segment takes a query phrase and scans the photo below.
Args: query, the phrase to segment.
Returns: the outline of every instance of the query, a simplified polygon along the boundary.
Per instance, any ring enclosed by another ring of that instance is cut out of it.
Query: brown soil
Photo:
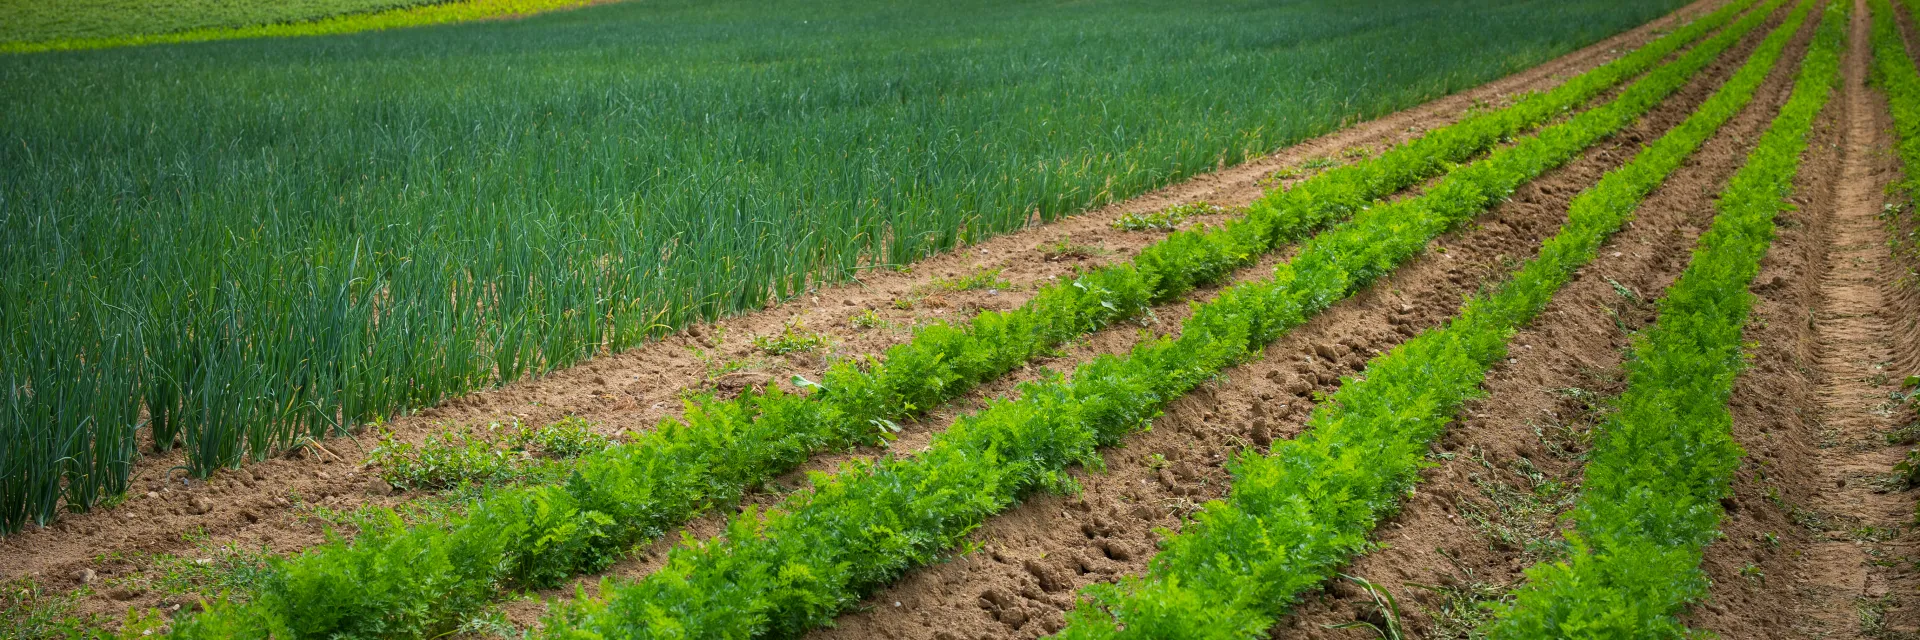
[[[1801,296],[1762,308],[1774,319],[1758,332],[1767,343],[1796,345],[1803,374],[1787,376],[1804,417],[1779,415],[1787,412],[1760,393],[1747,394],[1756,425],[1790,425],[1789,429],[1771,429],[1770,439],[1785,435],[1799,454],[1756,469],[1744,479],[1785,477],[1793,485],[1770,511],[1783,512],[1794,539],[1775,586],[1750,586],[1743,591],[1787,591],[1796,606],[1778,616],[1777,637],[1911,638],[1920,628],[1920,612],[1913,607],[1920,580],[1912,564],[1920,539],[1910,527],[1915,511],[1914,498],[1891,485],[1891,470],[1909,447],[1890,444],[1886,436],[1896,425],[1887,394],[1898,385],[1895,319],[1914,317],[1911,297],[1894,295],[1895,276],[1906,271],[1889,249],[1887,229],[1880,220],[1888,183],[1898,178],[1897,164],[1890,155],[1891,131],[1884,99],[1865,85],[1870,68],[1867,13],[1862,3],[1856,14],[1838,131],[1838,160],[1827,169],[1837,176],[1820,243],[1808,252]],[[1729,547],[1763,533],[1729,530]],[[1742,561],[1767,568],[1760,562],[1736,556],[1720,562],[1723,573]],[[1702,621],[1735,627],[1716,612]],[[1776,593],[1753,599],[1777,609]],[[1770,332],[1792,341],[1766,340]]]
[[[1175,331],[1189,312],[1189,302],[1207,299],[1219,289],[1208,289],[1183,300],[1154,308],[1145,320],[1099,332],[1063,350],[1062,356],[1034,362],[1034,366],[981,386],[977,391],[928,413],[919,423],[909,426],[889,448],[895,452],[916,452],[959,416],[984,408],[987,399],[1008,397],[1019,384],[1040,377],[1045,370],[1066,371],[1101,354],[1120,354],[1134,346],[1141,324],[1160,332]],[[703,539],[722,533],[728,513],[712,513],[668,535],[601,574],[580,577],[570,583],[503,605],[509,620],[522,627],[534,626],[552,602],[568,600],[576,593],[597,594],[602,578],[637,579],[657,569],[683,534]],[[1314,149],[1298,158],[1337,156],[1350,149],[1376,149],[1416,133],[1451,121],[1466,105],[1447,105],[1434,112],[1427,107],[1366,124],[1307,143]],[[1555,85],[1564,77],[1602,63],[1635,45],[1609,40],[1539,68],[1552,71],[1539,76],[1504,79],[1494,95],[1501,99]],[[1234,176],[1232,182],[1211,186],[1211,193],[1199,199],[1229,207],[1246,204],[1262,192],[1258,177],[1274,172],[1268,169],[1252,174]],[[855,451],[817,456],[801,468],[771,483],[775,487],[803,487],[806,472],[831,471],[844,461],[882,454],[882,449],[866,448]],[[1267,276],[1278,262],[1292,254],[1287,248],[1235,273],[1229,283]],[[749,494],[741,507],[754,506],[765,508],[779,502],[779,493]],[[1663,20],[1615,38],[1650,39]],[[1718,3],[1701,2],[1675,15],[1694,15],[1713,9]],[[1403,116],[1417,119],[1399,122],[1388,122]]]
[[[1219,465],[1238,448],[1297,433],[1312,405],[1311,392],[1333,390],[1339,374],[1350,373],[1370,356],[1452,316],[1465,294],[1504,273],[1558,228],[1571,197],[1686,115],[1737,67],[1739,58],[1728,57],[1625,134],[1522,189],[1513,200],[1436,243],[1437,250],[1396,271],[1390,278],[1325,312],[1271,346],[1266,359],[1228,370],[1223,380],[1174,403],[1149,432],[1128,439],[1124,448],[1106,452],[1106,473],[1075,473],[1085,491],[1073,497],[1036,496],[983,526],[972,538],[981,551],[913,572],[814,638],[1027,638],[1057,630],[1079,587],[1143,571],[1158,542],[1157,528],[1175,529],[1198,504],[1224,495],[1228,478]],[[1724,143],[1702,155],[1709,159],[1677,176],[1672,188],[1657,196],[1657,211],[1621,234],[1605,255],[1547,315],[1553,328],[1518,338],[1519,373],[1506,371],[1493,387],[1502,400],[1473,410],[1511,412],[1516,425],[1562,403],[1550,396],[1525,407],[1505,400],[1504,389],[1544,390],[1550,377],[1575,378],[1617,356],[1617,335],[1605,309],[1623,306],[1607,278],[1652,293],[1677,274],[1700,223],[1685,204],[1711,205],[1712,183],[1732,171],[1720,166],[1737,161],[1737,143]],[[1471,446],[1507,458],[1539,452],[1531,429],[1497,436],[1476,419],[1464,432],[1488,437],[1485,441],[1448,440],[1464,464]],[[1309,612],[1279,635],[1319,629]],[[1315,353],[1321,344],[1337,350],[1333,362]],[[1758,34],[1735,49],[1741,55],[1758,42]],[[1643,323],[1650,309],[1625,309]],[[1470,541],[1474,534],[1442,533]],[[1762,102],[1781,99],[1776,88]]]
[[[1274,171],[1349,149],[1384,147],[1455,118],[1474,104],[1500,103],[1517,92],[1541,89],[1643,43],[1675,18],[1649,24],[1509,78],[1285,149],[1271,156],[1197,178],[1132,200],[916,262],[911,272],[872,271],[850,285],[827,287],[780,306],[725,320],[540,378],[458,398],[383,426],[398,440],[418,442],[453,425],[518,420],[539,425],[569,415],[586,417],[608,434],[643,430],[676,412],[684,389],[712,389],[724,394],[798,374],[815,376],[832,357],[876,352],[908,338],[914,323],[965,318],[980,309],[1012,309],[1043,285],[1080,269],[1129,258],[1161,235],[1113,230],[1109,224],[1122,215],[1202,200],[1230,206],[1248,203],[1264,189],[1260,182]],[[123,580],[140,572],[150,554],[201,555],[212,546],[229,545],[288,553],[321,542],[328,522],[315,507],[343,513],[365,505],[398,505],[424,494],[391,495],[364,464],[376,436],[327,441],[323,450],[256,463],[205,481],[181,479],[167,470],[183,462],[179,453],[150,455],[138,462],[129,500],[113,508],[68,516],[56,525],[0,538],[0,580],[31,576],[53,590],[80,587],[85,579]],[[1527,192],[1547,205],[1516,200],[1492,218],[1502,221],[1449,239],[1453,252],[1421,263],[1407,286],[1425,286],[1415,297],[1388,290],[1373,291],[1339,316],[1362,324],[1322,319],[1298,334],[1364,336],[1364,345],[1382,348],[1399,339],[1386,318],[1431,324],[1445,318],[1466,288],[1497,269],[1500,254],[1515,255],[1552,228],[1536,221],[1571,194],[1568,187]],[[774,334],[796,320],[835,343],[826,353],[776,357],[756,354],[750,336]],[[1002,395],[1028,372],[984,387],[951,406],[937,408],[898,445],[912,448],[956,415],[986,398]],[[1059,368],[1130,345],[1133,327],[1121,327],[1099,334],[1044,365]],[[1014,286],[998,291],[923,293],[938,279],[965,275],[979,269],[997,269]],[[169,604],[159,594],[98,594],[83,602],[81,611],[113,612]],[[1589,182],[1620,153],[1604,150],[1552,179]],[[1094,256],[1054,260],[1045,249],[1063,240],[1102,249]],[[1218,475],[1209,458],[1195,459],[1171,471],[1198,479]],[[1186,448],[1166,427],[1147,436],[1148,449]],[[892,326],[865,330],[852,327],[852,318],[872,309]],[[1184,307],[1181,302],[1155,311],[1160,325],[1176,325]],[[714,377],[712,368],[729,360],[751,362],[743,372]],[[648,570],[647,553],[615,573],[630,575]],[[1720,1],[1702,0],[1675,15],[1699,15]],[[1189,398],[1168,419],[1192,412],[1199,400]],[[1138,455],[1113,453],[1115,477],[1121,474],[1120,460]],[[920,299],[911,309],[896,309],[895,300]],[[828,456],[810,465],[819,469],[845,456]],[[699,533],[719,520],[711,518],[690,528]],[[1192,224],[1215,223],[1221,216],[1206,216]],[[1216,457],[1226,442],[1206,445]],[[1378,326],[1363,332],[1362,315]],[[1154,522],[1174,522],[1164,509]],[[1271,261],[1242,273],[1266,272]],[[1141,545],[1135,563],[1152,548]]]
[[[1655,319],[1652,301],[1682,273],[1696,237],[1712,223],[1714,200],[1784,101],[1798,65],[1791,64],[1804,49],[1815,25],[1809,21],[1753,102],[1638,208],[1636,220],[1609,243],[1601,258],[1561,291],[1533,325],[1512,338],[1514,358],[1489,374],[1486,399],[1471,403],[1434,452],[1438,461],[1403,512],[1381,525],[1376,538],[1386,547],[1355,562],[1346,572],[1378,583],[1401,599],[1401,618],[1418,638],[1463,638],[1485,615],[1476,604],[1501,597],[1524,580],[1523,569],[1563,552],[1558,517],[1573,505],[1591,429],[1603,417],[1608,399],[1623,391],[1622,362],[1633,334]],[[1327,632],[1322,626],[1380,616],[1369,598],[1349,584],[1340,584],[1300,608],[1286,637],[1357,637],[1348,632]],[[1767,612],[1746,607],[1734,615],[1735,621],[1761,621]],[[1729,638],[1755,637],[1744,633],[1727,633]]]

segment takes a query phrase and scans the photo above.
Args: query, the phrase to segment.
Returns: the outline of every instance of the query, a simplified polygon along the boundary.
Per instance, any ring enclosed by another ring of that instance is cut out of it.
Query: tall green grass
[[[1110,0],[1063,6],[976,0],[928,7],[847,0],[793,5],[670,2],[612,5],[521,20],[326,38],[240,41],[0,58],[0,327],[0,443],[0,530],[52,519],[62,503],[80,509],[123,489],[139,424],[162,446],[183,445],[196,475],[466,391],[521,378],[737,310],[1120,198],[1524,67],[1663,12],[1680,0],[1435,2],[1190,3]]]

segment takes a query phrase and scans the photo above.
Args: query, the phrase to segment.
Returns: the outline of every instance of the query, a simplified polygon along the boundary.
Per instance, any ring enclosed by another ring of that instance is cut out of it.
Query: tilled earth
[[[1890,469],[1911,448],[1886,437],[1910,420],[1884,403],[1903,377],[1920,370],[1920,295],[1913,291],[1914,255],[1886,242],[1914,231],[1916,215],[1888,215],[1886,184],[1900,179],[1883,98],[1866,85],[1865,4],[1856,8],[1846,84],[1822,115],[1789,212],[1753,290],[1759,301],[1746,337],[1756,347],[1732,397],[1736,437],[1748,453],[1726,505],[1725,538],[1706,550],[1712,596],[1689,614],[1688,623],[1729,638],[1892,637],[1920,630],[1913,496],[1894,485]],[[966,553],[911,573],[813,636],[856,638],[1032,638],[1058,629],[1079,588],[1143,571],[1163,534],[1203,503],[1229,492],[1223,462],[1235,452],[1297,435],[1313,403],[1373,356],[1452,317],[1465,297],[1502,277],[1559,228],[1571,199],[1683,119],[1737,69],[1767,30],[1763,26],[1630,129],[1524,187],[1509,201],[1435,242],[1425,255],[1289,333],[1253,361],[1173,403],[1151,429],[1106,452],[1104,471],[1075,471],[1081,493],[1034,496],[976,530]],[[1384,611],[1350,580],[1335,580],[1306,598],[1273,633],[1274,637],[1364,638],[1373,632],[1332,627],[1354,620],[1404,623],[1411,637],[1462,638],[1535,562],[1563,553],[1560,516],[1573,504],[1591,431],[1621,388],[1621,364],[1635,332],[1656,320],[1654,302],[1685,267],[1694,240],[1711,223],[1715,198],[1783,102],[1814,26],[1810,19],[1754,101],[1669,179],[1532,325],[1512,337],[1512,358],[1489,374],[1483,399],[1470,403],[1433,449],[1421,485],[1375,533],[1381,547],[1342,570],[1398,595],[1398,611]],[[689,389],[726,394],[821,372],[833,358],[878,352],[907,339],[916,323],[961,320],[982,309],[1013,309],[1039,288],[1080,270],[1129,258],[1163,235],[1114,229],[1119,217],[1200,200],[1233,208],[1323,162],[1359,157],[1454,120],[1470,106],[1501,103],[1595,66],[1720,3],[1703,0],[1676,14],[1503,80],[1357,126],[1127,202],[936,256],[905,271],[870,271],[859,280],[526,382],[457,399],[383,426],[396,441],[417,442],[457,425],[583,417],[608,435],[642,431],[678,412]],[[436,496],[391,489],[367,463],[377,434],[369,433],[197,482],[170,475],[179,454],[142,459],[126,503],[0,540],[0,579],[30,577],[54,591],[83,588],[79,611],[117,616],[128,609],[193,607],[192,598],[151,587],[159,556],[202,557],[223,546],[288,553],[319,543],[339,515],[367,505],[402,505]],[[1191,303],[1213,297],[1213,287],[1077,341],[910,423],[890,449],[909,456],[953,420],[1043,374],[1131,348],[1143,331],[1176,332]],[[508,622],[535,625],[550,599],[564,599],[604,578],[635,579],[657,568],[676,531],[605,573],[503,605]],[[829,338],[823,352],[772,357],[750,343],[793,326]],[[820,455],[744,503],[771,506],[803,473],[890,451],[871,448]],[[1010,287],[949,292],[938,283],[989,269]],[[1233,275],[1233,282],[1267,277],[1289,247]],[[687,535],[714,536],[728,513],[714,513],[685,526]],[[1193,218],[1188,225],[1217,223],[1215,214]]]
[[[868,599],[863,609],[813,636],[851,638],[1033,638],[1059,629],[1079,587],[1145,571],[1162,529],[1178,530],[1182,516],[1204,501],[1224,497],[1228,478],[1220,464],[1237,449],[1298,434],[1317,394],[1336,390],[1339,376],[1356,372],[1368,358],[1452,317],[1466,296],[1501,277],[1558,229],[1572,198],[1690,113],[1731,75],[1766,32],[1760,28],[1639,123],[1565,167],[1539,178],[1468,227],[1440,238],[1428,254],[1285,336],[1269,348],[1265,359],[1229,370],[1221,383],[1179,401],[1148,431],[1108,454],[1105,473],[1081,473],[1082,495],[1035,498],[990,522],[974,537],[983,551],[921,571]],[[1387,548],[1367,556],[1348,569],[1400,594],[1407,580],[1427,580],[1426,567],[1483,564],[1517,572],[1526,565],[1520,549],[1506,553],[1480,540],[1458,501],[1486,477],[1552,447],[1524,423],[1547,412],[1576,417],[1583,409],[1554,393],[1554,388],[1597,387],[1589,378],[1618,365],[1624,322],[1635,328],[1652,320],[1652,305],[1622,297],[1614,284],[1655,295],[1684,268],[1688,249],[1710,215],[1714,185],[1736,170],[1743,151],[1730,136],[1721,136],[1650,199],[1636,222],[1613,238],[1598,261],[1559,294],[1534,328],[1515,337],[1514,361],[1488,377],[1489,399],[1471,405],[1466,419],[1436,449],[1436,463],[1405,512],[1381,529]],[[1335,583],[1298,610],[1276,637],[1365,637],[1366,632],[1325,630],[1321,626],[1375,616],[1370,599],[1347,583]],[[1758,133],[1771,114],[1743,117],[1728,127]],[[1769,108],[1785,99],[1785,89],[1771,85],[1755,102]],[[1434,628],[1429,617],[1416,610],[1402,613],[1418,629]]]

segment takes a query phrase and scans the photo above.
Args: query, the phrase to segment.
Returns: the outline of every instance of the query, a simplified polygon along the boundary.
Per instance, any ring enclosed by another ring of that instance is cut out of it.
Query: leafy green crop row
[[[158,450],[183,444],[190,474],[201,476],[454,396],[553,370],[697,323],[1127,197],[1333,129],[1502,75],[1655,16],[1685,0],[1309,0],[1265,1],[1093,0],[1074,4],[971,0],[910,6],[888,0],[769,3],[746,0],[648,0],[496,21],[325,38],[279,38],[0,57],[0,375],[0,443],[0,494],[0,533],[120,495],[146,435]]]
[[[109,0],[48,2],[44,0],[10,0],[0,3],[0,15],[7,15],[10,22],[0,27],[0,54],[191,42],[243,38],[328,35],[527,15],[533,13],[586,6],[593,0],[323,0],[260,2],[168,2]]]
[[[1628,385],[1590,451],[1580,503],[1572,512],[1571,557],[1563,562],[1543,563],[1528,570],[1528,581],[1489,627],[1493,638],[1693,638],[1675,616],[1686,604],[1706,595],[1707,580],[1699,568],[1704,547],[1719,536],[1720,500],[1729,494],[1731,477],[1743,453],[1732,437],[1728,400],[1743,362],[1742,335],[1754,298],[1747,289],[1772,241],[1775,215],[1786,208],[1812,124],[1840,79],[1840,54],[1847,32],[1850,1],[1833,0],[1805,58],[1790,98],[1719,198],[1714,225],[1700,238],[1688,268],[1661,299],[1657,324],[1638,337],[1626,367]],[[1873,0],[1874,9],[1884,18],[1887,0]]]
[[[1920,78],[1892,13],[1894,9],[1889,3],[1885,8],[1875,4],[1871,43],[1874,55],[1874,81],[1885,92],[1890,109],[1895,135],[1895,148],[1908,179],[1900,186],[1911,196],[1920,188]],[[1920,17],[1920,4],[1910,0],[1902,0],[1913,16]]]
[[[1914,207],[1920,200],[1920,72],[1916,72],[1912,56],[1890,15],[1884,19],[1876,12],[1871,39],[1874,56],[1874,78],[1885,94],[1889,104],[1895,137],[1895,148],[1906,178],[1898,187],[1906,195],[1906,210],[1911,220],[1920,221],[1920,211]],[[1896,400],[1903,411],[1901,432],[1908,434],[1920,433],[1920,374],[1907,376]],[[1910,451],[1906,463],[1909,477],[1920,471],[1920,450]],[[1917,232],[1910,230],[1904,238],[1911,256],[1920,257],[1920,243],[1914,242]],[[1920,0],[1901,0],[1912,19],[1920,20]]]
[[[635,584],[605,584],[599,598],[582,598],[555,612],[542,631],[550,637],[786,637],[825,623],[867,591],[941,555],[982,520],[1036,489],[1064,486],[1071,464],[1098,465],[1098,450],[1145,426],[1161,406],[1232,364],[1257,356],[1266,343],[1418,254],[1434,236],[1501,201],[1516,188],[1625,126],[1679,87],[1740,34],[1731,33],[1642,78],[1615,101],[1571,118],[1452,172],[1423,196],[1370,208],[1311,240],[1269,280],[1239,284],[1196,308],[1177,339],[1146,340],[1124,357],[1101,357],[1078,368],[1069,382],[1057,376],[1023,386],[1020,398],[962,418],[917,456],[847,465],[839,474],[816,476],[812,487],[787,499],[777,510],[748,512],[731,519],[724,537],[677,546],[664,567]],[[1745,20],[1747,29],[1765,17]]]
[[[1337,169],[1262,200],[1247,216],[1219,229],[1184,231],[1146,249],[1133,263],[1101,268],[1069,283],[1046,288],[1027,304],[1009,313],[984,312],[964,326],[932,325],[875,361],[836,364],[807,397],[770,389],[733,400],[691,403],[683,421],[669,421],[635,442],[584,458],[568,485],[502,492],[474,510],[491,514],[409,528],[377,529],[309,551],[289,562],[275,596],[257,600],[246,617],[281,620],[304,633],[332,632],[395,614],[397,607],[426,612],[379,633],[423,633],[454,621],[502,583],[544,587],[575,573],[598,569],[636,541],[653,537],[706,508],[731,501],[750,486],[784,471],[815,451],[885,436],[891,424],[1000,374],[1074,335],[1099,328],[1220,278],[1275,247],[1351,214],[1373,200],[1421,181],[1525,128],[1538,124],[1648,68],[1670,53],[1729,21],[1752,1],[1735,3],[1626,56],[1505,109],[1474,115],[1368,161]],[[399,587],[365,590],[356,602],[321,608],[313,603],[340,599],[327,590],[376,576]],[[448,560],[377,568],[402,551]],[[334,616],[306,621],[299,609],[332,609]]]
[[[1426,332],[1379,357],[1315,411],[1301,437],[1277,443],[1264,455],[1249,450],[1230,466],[1234,479],[1228,500],[1208,504],[1182,532],[1168,540],[1145,576],[1091,587],[1060,637],[1236,639],[1263,637],[1285,608],[1368,545],[1368,535],[1380,518],[1392,512],[1424,466],[1429,442],[1443,431],[1461,405],[1476,394],[1488,368],[1505,357],[1507,338],[1544,308],[1556,291],[1595,256],[1603,242],[1630,220],[1639,203],[1753,98],[1815,2],[1806,0],[1762,43],[1744,66],[1688,119],[1572,201],[1567,224],[1509,280],[1491,294],[1468,301],[1458,318],[1443,328]]]

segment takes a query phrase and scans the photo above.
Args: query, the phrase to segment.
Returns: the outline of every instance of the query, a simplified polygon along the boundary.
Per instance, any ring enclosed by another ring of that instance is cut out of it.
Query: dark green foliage
[[[1707,577],[1699,570],[1703,548],[1718,537],[1722,505],[1743,452],[1733,440],[1727,404],[1735,378],[1745,363],[1741,338],[1754,299],[1748,288],[1772,241],[1774,216],[1787,207],[1812,123],[1841,79],[1840,56],[1847,33],[1851,1],[1833,0],[1828,6],[1788,101],[1722,193],[1713,225],[1700,239],[1688,267],[1660,301],[1658,323],[1638,337],[1626,366],[1628,385],[1614,412],[1599,429],[1568,538],[1574,549],[1568,560],[1529,568],[1528,581],[1490,627],[1493,638],[1693,638],[1676,615],[1688,603],[1707,595]],[[1876,20],[1887,20],[1887,0],[1873,1]]]
[[[1266,455],[1251,451],[1232,463],[1233,490],[1226,501],[1208,504],[1154,559],[1147,575],[1089,589],[1082,606],[1071,614],[1064,638],[1153,638],[1242,639],[1264,637],[1279,615],[1304,592],[1326,581],[1337,567],[1368,548],[1368,534],[1379,519],[1393,512],[1424,464],[1430,441],[1444,430],[1458,408],[1477,393],[1488,366],[1505,357],[1507,337],[1545,307],[1555,292],[1596,255],[1601,244],[1631,218],[1638,203],[1752,98],[1813,3],[1807,0],[1755,53],[1745,66],[1690,118],[1573,200],[1564,228],[1492,294],[1472,299],[1449,325],[1422,334],[1374,360],[1315,411],[1301,437],[1276,443]],[[1660,69],[1613,104],[1581,115],[1563,125],[1575,141],[1610,131],[1676,89],[1724,48],[1773,12],[1774,1],[1670,67]],[[1556,153],[1547,144],[1528,141],[1498,152],[1484,164],[1492,174],[1504,162],[1527,167],[1533,154]]]
[[[120,493],[143,420],[160,447],[183,445],[196,476],[447,398],[627,348],[674,329],[1022,227],[1108,203],[1362,119],[1501,76],[1649,18],[1683,0],[1309,0],[1304,2],[1112,0],[1065,4],[985,0],[913,5],[863,0],[792,3],[660,1],[616,3],[524,19],[358,35],[0,56],[0,437],[0,530],[11,530]]]
[[[888,457],[815,478],[812,486],[767,513],[749,512],[732,519],[724,538],[689,542],[673,550],[665,566],[637,583],[607,585],[600,598],[581,598],[556,612],[542,632],[551,638],[788,637],[829,622],[864,593],[940,556],[982,521],[1031,492],[1053,486],[1070,464],[1098,465],[1097,451],[1144,427],[1164,404],[1235,363],[1256,357],[1267,343],[1421,252],[1433,237],[1498,203],[1521,184],[1569,160],[1657,104],[1719,52],[1715,49],[1652,73],[1615,102],[1544,130],[1482,161],[1455,170],[1425,195],[1368,209],[1311,240],[1270,279],[1235,285],[1193,311],[1178,338],[1143,341],[1124,357],[1101,357],[1076,369],[1070,382],[1057,377],[1023,386],[1018,400],[999,402],[960,421],[913,458]],[[1504,332],[1478,338],[1498,350]],[[1454,373],[1478,381],[1474,368]],[[1227,231],[1258,224],[1252,219]]]

